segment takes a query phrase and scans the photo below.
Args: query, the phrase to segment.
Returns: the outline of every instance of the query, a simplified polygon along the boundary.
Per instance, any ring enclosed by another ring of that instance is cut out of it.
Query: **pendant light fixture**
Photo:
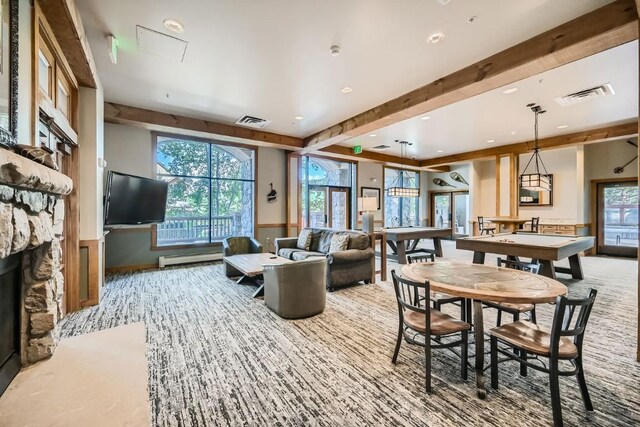
[[[400,170],[398,175],[392,184],[387,190],[387,195],[391,197],[419,197],[419,189],[414,180],[405,168],[404,159],[405,157],[406,147],[412,144],[406,141],[395,140],[397,143],[401,144],[402,169]]]
[[[551,191],[551,186],[550,177],[540,155],[540,149],[538,145],[538,116],[545,113],[546,111],[536,104],[528,104],[527,106],[533,111],[535,116],[534,127],[534,146],[532,155],[519,178],[521,190],[522,189],[533,191]],[[528,174],[527,172],[530,165],[532,165],[532,170]]]

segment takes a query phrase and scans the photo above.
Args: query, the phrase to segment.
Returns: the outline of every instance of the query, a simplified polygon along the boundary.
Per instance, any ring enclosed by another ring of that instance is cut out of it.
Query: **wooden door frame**
[[[333,193],[338,192],[345,193],[345,200],[347,204],[346,209],[346,218],[345,230],[348,230],[350,228],[351,220],[351,194],[350,188],[346,187],[338,187],[328,186],[328,190],[329,196],[328,201],[327,214],[329,221],[329,227],[334,229],[333,224]]]
[[[591,180],[591,197],[590,201],[591,221],[591,232],[595,237],[595,242],[593,250],[593,254],[597,256],[599,244],[603,239],[602,232],[599,228],[599,219],[598,215],[599,207],[598,187],[602,184],[611,184],[625,182],[635,182],[639,184],[638,177],[617,177],[619,178],[597,179]]]
[[[455,195],[458,194],[465,194],[470,195],[470,190],[455,190],[451,191],[447,190],[432,190],[428,192],[428,200],[430,205],[429,214],[430,218],[429,223],[430,227],[434,227],[434,209],[433,196],[440,194],[450,194],[451,199],[450,206],[452,217],[453,219],[453,211]],[[452,234],[455,235],[455,231],[452,223]],[[472,233],[468,234],[472,236]]]

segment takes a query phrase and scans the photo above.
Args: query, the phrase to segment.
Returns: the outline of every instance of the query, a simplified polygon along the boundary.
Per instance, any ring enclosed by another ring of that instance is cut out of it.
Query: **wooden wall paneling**
[[[97,70],[89,44],[85,34],[79,11],[78,11],[74,0],[37,0],[37,3],[49,22],[57,38],[65,47],[65,52],[73,74],[81,85],[86,87],[97,88],[99,80]]]
[[[103,238],[88,240],[82,240],[78,243],[80,248],[87,248],[87,281],[88,289],[87,298],[80,301],[82,308],[99,304],[100,300],[100,291],[104,276],[104,259],[102,251],[104,244],[104,236]]]
[[[64,271],[65,283],[65,290],[66,312],[73,312],[80,309],[80,256],[79,237],[80,221],[78,204],[79,184],[79,174],[78,147],[73,147],[70,155],[64,156],[64,167],[68,175],[73,181],[74,187],[71,193],[65,197],[65,219],[64,226],[65,238],[63,242],[63,247],[65,252],[64,256],[66,263]]]
[[[509,155],[510,167],[510,216],[516,218],[519,214],[519,155],[513,154],[513,153]]]
[[[419,88],[327,128],[305,139],[305,151],[320,149],[401,121],[541,73],[629,42],[638,38],[637,15],[633,0],[619,0],[554,28]]]
[[[495,216],[500,216],[501,210],[500,211],[501,193],[501,169],[500,165],[501,161],[501,157],[496,155],[495,160],[495,166],[496,170],[495,174],[496,182],[496,201]]]

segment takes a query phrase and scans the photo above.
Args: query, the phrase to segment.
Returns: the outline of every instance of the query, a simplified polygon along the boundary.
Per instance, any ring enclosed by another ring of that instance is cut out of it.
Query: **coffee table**
[[[244,275],[236,282],[239,284],[252,283],[260,287],[254,292],[253,297],[256,298],[264,295],[264,285],[262,281],[263,267],[266,264],[285,264],[295,262],[286,258],[280,257],[270,253],[253,253],[251,254],[241,254],[223,257],[223,261],[240,271]]]

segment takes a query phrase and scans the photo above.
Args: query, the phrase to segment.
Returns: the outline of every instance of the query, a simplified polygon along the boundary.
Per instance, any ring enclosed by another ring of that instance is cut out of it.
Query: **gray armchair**
[[[223,245],[223,256],[230,256],[239,254],[258,253],[263,253],[263,247],[260,242],[253,238],[245,236],[240,236],[238,237],[230,237],[223,239],[222,243]],[[234,277],[241,276],[242,273],[225,262],[224,264],[225,268],[225,275],[228,277]]]
[[[327,260],[319,257],[309,258],[309,260],[277,265],[265,265],[263,274],[265,291],[264,298],[266,306],[283,318],[294,319],[308,317],[321,313],[325,309],[326,302]]]

